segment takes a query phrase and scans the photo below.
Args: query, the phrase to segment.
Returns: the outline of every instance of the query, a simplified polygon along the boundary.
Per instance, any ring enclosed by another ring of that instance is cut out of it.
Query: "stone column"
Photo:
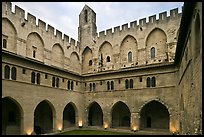
[[[22,124],[21,134],[28,135],[29,135],[33,134],[34,130],[34,115],[33,111],[29,110],[31,111],[27,111],[27,113],[24,113],[24,117],[20,118],[22,119],[21,122],[22,120],[21,126]]]
[[[104,112],[103,117],[103,128],[106,129],[110,128],[112,123],[111,122],[111,117],[110,113]]]
[[[132,112],[131,115],[131,130],[135,131],[140,129],[140,120],[139,113],[137,112]]]

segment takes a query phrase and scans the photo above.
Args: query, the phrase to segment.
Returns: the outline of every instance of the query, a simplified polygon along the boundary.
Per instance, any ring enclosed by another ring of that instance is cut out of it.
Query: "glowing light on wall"
[[[132,129],[135,133],[138,129],[138,126],[137,125],[133,125]]]
[[[106,122],[104,122],[104,129],[107,129],[108,127],[108,123]]]
[[[27,135],[31,135],[33,131],[31,130],[27,130],[26,134],[27,132]]]
[[[83,124],[82,123],[82,119],[79,119],[78,124],[79,128],[82,128]]]
[[[61,131],[62,131],[62,124],[58,124],[58,130]]]

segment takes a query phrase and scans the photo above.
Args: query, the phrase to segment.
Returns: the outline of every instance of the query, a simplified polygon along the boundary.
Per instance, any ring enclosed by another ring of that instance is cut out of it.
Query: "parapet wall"
[[[14,12],[12,12],[12,3],[10,2],[2,2],[2,18],[7,18],[12,23],[14,27],[17,31],[17,47],[25,47],[27,42],[24,43],[20,46],[18,40],[20,39],[24,39],[22,40],[26,41],[28,36],[30,33],[34,32],[38,33],[44,42],[45,53],[47,50],[49,54],[51,54],[53,45],[57,43],[59,43],[62,48],[64,52],[64,63],[69,63],[67,64],[63,64],[63,68],[70,69],[71,65],[71,61],[69,60],[70,56],[73,52],[76,52],[79,57],[80,47],[80,42],[72,38],[65,34],[62,34],[62,32],[52,26],[44,21],[40,19],[36,20],[38,19],[33,15],[29,13],[27,13],[27,19],[25,18],[26,16],[25,11],[21,8],[15,5],[14,10]],[[28,56],[26,54],[27,51],[22,52],[21,49],[17,48],[17,51],[13,51],[24,56]],[[43,61],[47,64],[51,64],[52,60],[50,58],[50,60],[46,62],[47,56],[46,58],[46,54]],[[66,68],[65,66],[70,66]]]
[[[122,33],[125,31],[127,32],[128,31],[132,31],[132,29],[140,30],[138,29],[141,27],[146,27],[148,30],[148,26],[149,27],[155,26],[155,24],[164,23],[168,22],[168,21],[177,19],[179,16],[180,18],[182,13],[178,13],[178,8],[176,8],[171,10],[170,11],[170,16],[167,16],[167,11],[160,13],[159,14],[159,19],[156,19],[156,15],[149,16],[148,19],[149,17],[149,22],[146,21],[147,18],[145,18],[139,19],[139,23],[136,19],[136,21],[134,21],[124,24],[120,25],[122,26],[117,26],[112,29],[113,28],[106,29],[108,30],[101,31],[96,35],[98,35],[97,38],[100,39],[104,39],[106,37],[111,37],[115,35],[119,35],[117,34]]]

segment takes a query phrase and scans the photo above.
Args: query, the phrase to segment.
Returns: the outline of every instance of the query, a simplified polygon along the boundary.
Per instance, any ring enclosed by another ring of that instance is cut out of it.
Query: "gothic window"
[[[85,17],[84,15],[85,19],[86,24],[88,21],[88,11],[86,10],[84,11]]]
[[[52,77],[52,87],[55,87],[55,77]]]
[[[130,87],[132,90],[133,86],[133,79],[130,79]]]
[[[7,64],[4,68],[4,77],[5,79],[9,79],[10,77],[10,68]]]
[[[155,87],[156,85],[156,78],[154,77],[152,77],[152,82],[151,80],[152,87]]]
[[[125,89],[128,89],[129,85],[128,79],[126,79],[125,82]]]
[[[68,85],[67,83],[68,89],[69,91],[70,89],[70,81],[68,79]]]
[[[11,78],[12,80],[16,80],[16,68],[14,67],[12,67],[11,72]]]
[[[45,79],[49,78],[48,77],[48,74],[45,74]]]
[[[40,73],[37,73],[37,84],[40,84]]]
[[[150,87],[150,77],[148,77],[147,80],[147,87]]]
[[[90,91],[92,91],[92,83],[90,83]]]
[[[95,83],[93,83],[93,91],[95,91],[96,87]]]
[[[110,82],[108,80],[107,85],[107,90],[110,90]]]
[[[5,39],[3,39],[3,48],[7,48],[7,40]]]
[[[59,87],[59,78],[56,78],[56,87]]]
[[[154,59],[155,57],[155,48],[153,46],[151,49],[151,59]]]
[[[109,62],[110,62],[110,56],[107,56],[107,57],[106,61]]]
[[[132,52],[130,52],[132,51],[128,52],[128,62],[132,62]]]
[[[35,83],[35,72],[32,72],[31,75],[31,83]]]
[[[89,60],[89,66],[92,66],[92,60]]]
[[[71,82],[71,90],[73,90],[74,86],[74,84],[72,80]]]
[[[111,90],[114,90],[114,83],[115,82],[111,81]]]

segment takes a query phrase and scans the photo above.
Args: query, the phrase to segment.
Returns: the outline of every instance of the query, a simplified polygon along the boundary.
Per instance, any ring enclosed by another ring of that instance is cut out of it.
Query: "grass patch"
[[[73,131],[69,131],[58,134],[61,135],[135,135],[132,133],[133,134],[129,133],[119,132],[109,131],[105,130],[107,131],[95,130],[71,130]]]

